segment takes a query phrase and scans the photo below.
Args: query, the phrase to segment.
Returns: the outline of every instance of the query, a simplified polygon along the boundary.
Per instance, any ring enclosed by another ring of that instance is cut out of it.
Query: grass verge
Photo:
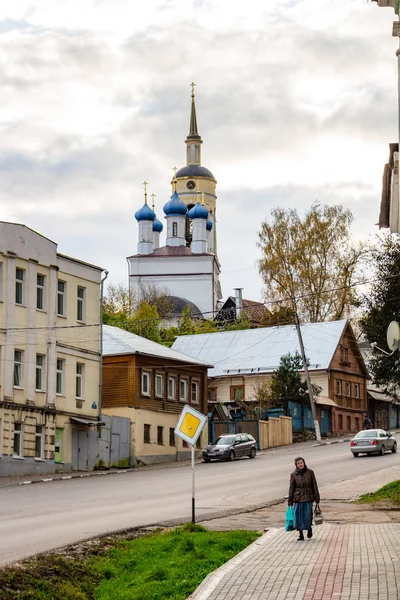
[[[88,551],[83,557],[81,551],[72,555],[52,554],[40,555],[17,565],[0,569],[0,600],[185,600],[198,586],[208,574],[226,562],[254,541],[261,534],[251,531],[211,532],[200,526],[189,523],[183,526],[164,532],[156,532],[133,539],[119,539],[107,544],[104,550],[98,547],[93,551]]]
[[[367,503],[376,503],[380,501],[389,501],[395,504],[400,505],[400,480],[397,480],[384,486],[375,492],[362,495],[356,502],[360,504]]]

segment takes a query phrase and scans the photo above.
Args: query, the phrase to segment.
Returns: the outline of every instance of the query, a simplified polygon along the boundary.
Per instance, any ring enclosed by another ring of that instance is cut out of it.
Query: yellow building
[[[4,475],[53,472],[57,470],[77,469],[82,470],[93,468],[98,456],[98,426],[101,404],[99,400],[100,354],[100,302],[101,268],[64,255],[57,252],[57,244],[24,225],[0,221],[0,474]]]

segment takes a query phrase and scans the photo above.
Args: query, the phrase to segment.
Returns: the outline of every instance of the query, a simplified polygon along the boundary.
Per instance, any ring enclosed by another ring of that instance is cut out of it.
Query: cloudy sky
[[[189,127],[190,82],[195,80],[198,123],[203,140],[202,162],[218,179],[218,239],[224,298],[232,293],[232,287],[243,287],[245,298],[262,299],[262,284],[255,264],[260,252],[255,245],[260,224],[274,206],[295,207],[302,213],[317,199],[326,204],[342,203],[354,213],[353,236],[364,239],[376,234],[383,166],[388,156],[388,144],[397,140],[397,104],[396,41],[391,34],[394,11],[363,0],[139,0],[6,0],[0,3],[0,58],[1,80],[0,113],[0,220],[22,222],[57,242],[60,252],[106,267],[112,284],[127,283],[126,256],[136,253],[137,229],[134,213],[143,203],[143,180],[149,181],[149,193],[155,193],[158,216],[169,197],[172,168],[185,165],[185,139]]]

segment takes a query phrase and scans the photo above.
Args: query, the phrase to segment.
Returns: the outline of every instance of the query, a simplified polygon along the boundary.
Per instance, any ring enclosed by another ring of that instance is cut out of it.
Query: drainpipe
[[[239,319],[241,315],[243,302],[242,301],[242,292],[243,288],[235,288],[235,295],[236,315],[236,319]]]
[[[101,421],[102,403],[102,391],[103,387],[102,383],[103,363],[103,307],[104,287],[104,283],[108,276],[109,273],[106,269],[104,272],[104,276],[101,280],[100,295],[100,357],[99,380],[99,391],[98,414],[98,420]],[[101,428],[99,425],[99,438],[101,435]]]

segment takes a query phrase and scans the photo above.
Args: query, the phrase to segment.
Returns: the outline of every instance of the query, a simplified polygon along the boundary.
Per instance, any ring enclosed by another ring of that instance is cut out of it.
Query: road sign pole
[[[195,447],[193,443],[191,446],[191,451],[192,473],[192,523],[195,524]]]

